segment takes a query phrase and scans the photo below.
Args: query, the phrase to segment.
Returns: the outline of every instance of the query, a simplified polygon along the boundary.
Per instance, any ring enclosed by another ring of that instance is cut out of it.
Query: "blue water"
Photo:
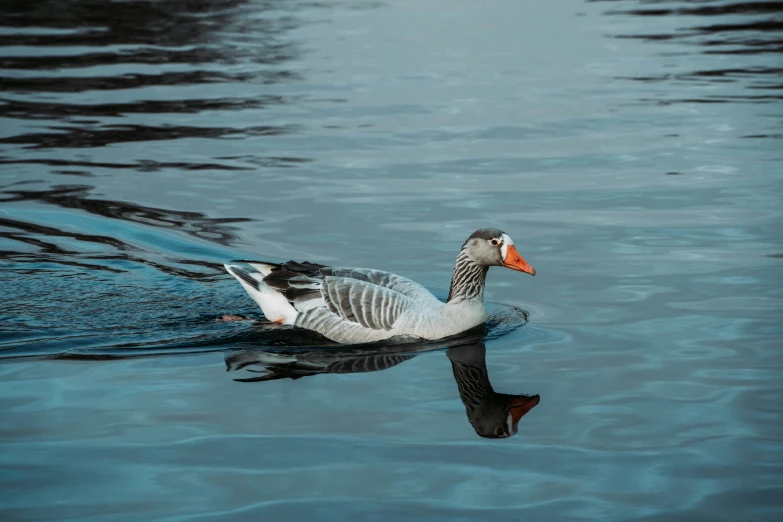
[[[781,2],[699,1],[420,2],[217,0],[8,2],[0,4],[0,394],[0,520],[121,520],[426,520],[775,521],[783,519],[783,279],[783,82]],[[358,349],[336,347],[261,323],[218,321],[224,313],[262,319],[260,311],[221,264],[234,258],[289,259],[386,269],[415,279],[445,298],[456,253],[472,230],[488,225],[507,231],[538,276],[492,268],[486,290],[493,321],[457,342]],[[540,397],[511,438],[481,438],[456,384],[458,350],[470,351],[471,368],[484,373],[495,392]]]

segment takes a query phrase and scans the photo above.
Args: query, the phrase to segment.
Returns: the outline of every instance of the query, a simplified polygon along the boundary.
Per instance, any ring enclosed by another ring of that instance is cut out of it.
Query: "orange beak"
[[[534,407],[540,403],[540,395],[535,395],[533,396],[518,396],[510,401],[510,412],[512,417],[513,425],[516,426],[520,419]]]
[[[517,251],[515,245],[508,245],[506,255],[503,266],[510,269],[527,273],[534,276],[536,273],[535,269],[526,262]]]

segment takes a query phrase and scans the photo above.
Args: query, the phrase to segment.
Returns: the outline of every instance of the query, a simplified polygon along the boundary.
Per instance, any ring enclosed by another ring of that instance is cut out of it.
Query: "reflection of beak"
[[[521,256],[514,245],[508,245],[506,254],[503,265],[504,266],[513,270],[525,272],[534,276],[536,273],[535,269],[526,262]]]
[[[519,396],[515,397],[509,401],[510,408],[513,424],[515,427],[521,418],[540,402],[540,395],[534,395],[532,396]]]

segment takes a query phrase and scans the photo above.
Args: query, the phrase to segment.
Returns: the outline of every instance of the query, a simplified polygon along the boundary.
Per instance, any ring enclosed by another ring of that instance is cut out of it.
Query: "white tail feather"
[[[285,296],[264,284],[261,280],[264,275],[255,273],[249,274],[255,279],[259,281],[258,285],[258,289],[254,288],[233,272],[231,265],[226,264],[224,266],[228,272],[237,279],[253,300],[257,303],[268,320],[279,323],[293,325],[298,314],[296,310],[288,301]]]

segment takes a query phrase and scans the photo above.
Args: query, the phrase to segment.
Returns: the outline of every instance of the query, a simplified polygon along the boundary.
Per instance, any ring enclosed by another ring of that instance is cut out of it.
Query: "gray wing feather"
[[[440,302],[424,287],[406,278],[385,271],[359,268],[337,268],[305,262],[301,263],[291,261],[278,265],[274,265],[263,279],[263,283],[285,295],[299,312],[295,325],[319,332],[334,340],[344,338],[351,342],[364,338],[378,338],[379,332],[391,331],[399,318],[410,311],[415,311],[421,305]]]
[[[322,307],[309,309],[299,314],[296,321],[296,326],[318,332],[332,340],[343,343],[359,343],[377,340],[377,330],[366,328],[358,323],[347,321],[337,314],[331,312],[328,308]]]
[[[407,309],[415,309],[415,302],[409,297],[397,291],[368,282],[360,280],[329,276],[324,279],[322,291],[327,308],[342,319],[375,330],[391,330],[398,317]]]
[[[400,293],[417,300],[424,299],[438,300],[428,290],[421,285],[411,280],[393,273],[387,272],[381,270],[358,268],[329,268],[327,275],[365,281]]]
[[[372,323],[373,303],[372,295],[374,294],[369,286],[365,286],[362,290],[360,315],[361,319],[360,323],[364,325],[369,325]],[[367,298],[369,293],[369,299]]]
[[[418,283],[398,275],[380,270],[361,268],[340,268],[324,266],[306,262],[300,263],[289,261],[289,262],[273,266],[269,274],[263,278],[264,283],[284,294],[292,302],[306,301],[314,298],[322,283],[328,277],[333,277],[361,281],[389,289],[409,297],[416,301],[438,301],[434,295]]]

